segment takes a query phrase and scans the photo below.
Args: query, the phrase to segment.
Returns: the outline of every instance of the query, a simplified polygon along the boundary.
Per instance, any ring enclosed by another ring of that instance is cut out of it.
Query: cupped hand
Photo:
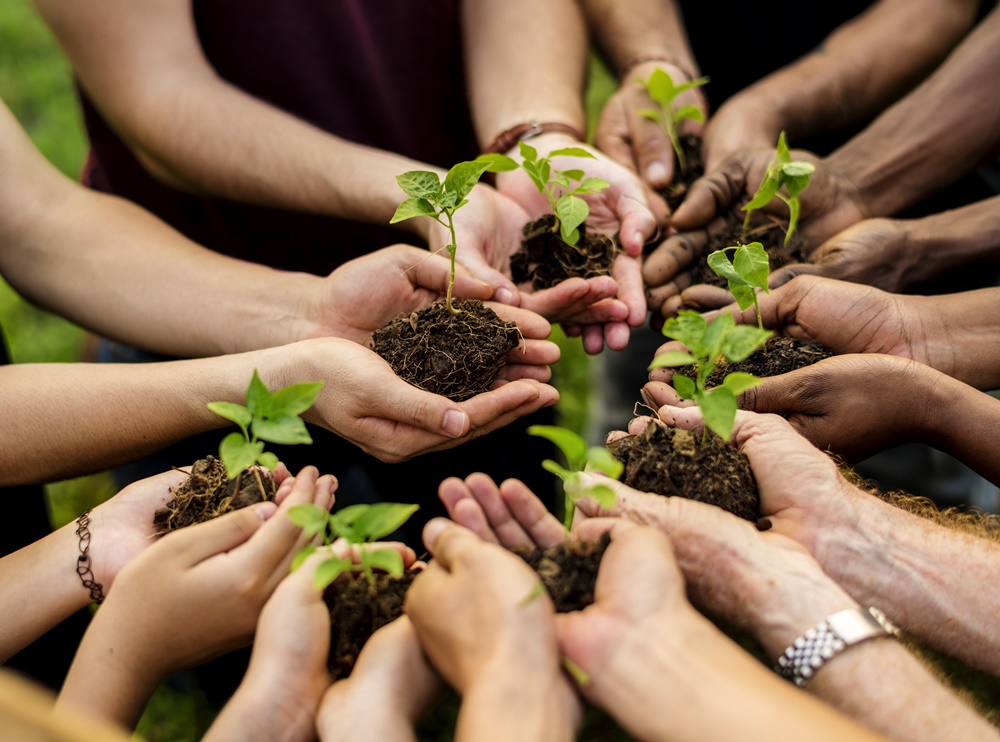
[[[337,481],[330,475],[320,476],[314,467],[306,467],[288,484],[280,506],[265,502],[238,510],[208,522],[169,533],[124,567],[96,619],[109,650],[143,674],[164,677],[174,671],[193,666],[250,642],[262,606],[288,571],[293,555],[307,542],[302,530],[287,517],[288,508],[309,502],[327,510],[332,503]]]
[[[902,221],[880,218],[863,220],[850,226],[824,242],[810,255],[809,262],[784,266],[769,277],[769,283],[772,288],[783,285],[796,276],[811,275],[869,285],[890,292],[900,292],[917,282],[929,278],[922,270],[921,254],[917,242],[910,240]]]
[[[703,136],[703,150],[706,172],[710,173],[718,168],[727,158],[741,151],[774,147],[783,128],[775,114],[773,106],[764,101],[759,100],[751,94],[744,92],[729,98],[708,120]]]
[[[750,198],[758,188],[775,154],[773,149],[741,150],[730,156],[714,170],[708,172],[691,186],[685,199],[673,215],[671,223],[679,232],[702,229],[717,216],[722,216],[745,200]],[[846,176],[830,168],[822,159],[805,150],[791,150],[793,160],[809,162],[817,168],[810,178],[810,184],[799,196],[801,206],[799,228],[809,249],[849,226],[866,218],[867,213],[858,191]],[[787,207],[777,198],[762,210],[782,216],[787,216]]]
[[[528,673],[555,681],[560,675],[553,620],[554,608],[547,594],[534,595],[540,578],[523,560],[497,545],[485,542],[472,532],[445,519],[434,519],[424,529],[425,545],[434,558],[408,589],[404,609],[416,629],[427,656],[450,685],[464,695],[478,683],[518,673]]]
[[[832,451],[851,464],[899,443],[923,441],[930,427],[928,416],[936,414],[930,407],[935,387],[951,380],[927,366],[908,359],[880,354],[853,354],[835,356],[798,370],[764,379],[740,397],[740,408],[761,413],[776,413],[787,419],[794,429],[819,449]],[[672,387],[660,382],[652,382],[644,388],[644,396],[657,406],[677,404],[677,396]]]
[[[339,681],[330,687],[322,697],[317,720],[317,729],[320,740],[376,739],[388,742],[415,742],[414,726],[444,689],[444,684],[427,660],[410,620],[404,615],[375,632],[364,646],[349,678]]]
[[[618,89],[607,102],[600,115],[595,136],[595,145],[613,160],[636,173],[655,190],[665,188],[673,179],[676,166],[674,150],[670,140],[659,125],[641,114],[645,110],[659,110],[659,104],[655,103],[640,80],[646,80],[658,68],[666,72],[676,85],[690,80],[689,75],[674,65],[664,62],[651,61],[637,65],[628,72]],[[707,113],[707,102],[701,90],[696,88],[679,95],[674,104],[675,109],[686,104],[694,104]],[[680,133],[700,134],[703,126],[690,120],[684,120],[680,126]]]
[[[438,494],[451,519],[460,525],[472,531],[484,541],[500,544],[508,549],[547,549],[564,543],[567,534],[561,522],[550,513],[538,497],[523,483],[515,479],[508,479],[498,486],[492,478],[482,473],[474,473],[463,480],[454,476],[441,482]]]
[[[324,292],[314,312],[322,318],[321,324],[326,334],[368,345],[374,332],[399,315],[419,310],[445,297],[450,274],[450,262],[446,254],[431,254],[420,248],[401,244],[385,248],[349,261],[335,269],[324,281]],[[493,293],[493,286],[474,276],[463,266],[457,264],[454,291],[455,298],[489,300]]]

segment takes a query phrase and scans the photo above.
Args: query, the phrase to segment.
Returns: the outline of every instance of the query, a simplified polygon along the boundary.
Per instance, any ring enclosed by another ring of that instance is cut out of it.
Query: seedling
[[[300,415],[312,406],[325,383],[321,381],[294,384],[271,393],[264,384],[255,369],[246,394],[246,406],[229,402],[212,402],[207,404],[208,409],[220,416],[237,424],[241,432],[228,434],[220,443],[219,456],[225,467],[229,480],[235,479],[248,467],[258,464],[272,471],[278,466],[277,455],[264,450],[264,442],[280,444],[311,444],[312,440]]]
[[[564,525],[568,531],[571,527],[577,500],[586,496],[593,498],[602,508],[613,508],[616,499],[614,491],[610,486],[602,484],[593,485],[583,489],[575,487],[571,491],[566,485],[581,480],[581,472],[600,471],[615,479],[619,477],[623,470],[623,464],[613,457],[609,451],[602,446],[588,447],[586,441],[574,432],[558,426],[533,425],[528,428],[528,434],[545,438],[555,444],[561,450],[566,460],[567,468],[550,459],[542,461],[543,467],[564,481],[565,505]]]
[[[442,182],[437,173],[429,171],[409,171],[396,177],[397,183],[409,197],[398,206],[389,224],[393,224],[420,216],[430,217],[449,229],[451,243],[446,248],[450,254],[451,266],[450,278],[447,289],[446,304],[450,314],[459,314],[453,303],[457,241],[454,223],[454,214],[468,202],[467,197],[481,177],[491,166],[486,161],[459,162],[449,170]]]
[[[764,330],[757,295],[757,288],[768,293],[769,258],[761,243],[754,242],[747,245],[741,244],[713,252],[707,258],[708,265],[716,274],[728,281],[728,288],[736,300],[741,310],[745,310],[752,304],[755,309],[759,329]],[[730,251],[734,251],[732,263],[726,254]]]
[[[539,157],[536,149],[522,141],[519,145],[522,161],[519,165],[514,159],[502,154],[482,154],[476,161],[487,163],[491,172],[507,172],[521,167],[527,174],[539,192],[545,195],[556,218],[556,225],[563,241],[574,246],[580,238],[579,228],[589,216],[589,206],[580,196],[599,192],[609,187],[609,183],[601,178],[585,176],[584,171],[577,169],[559,171],[551,167],[551,159],[558,156],[567,156],[597,159],[591,152],[579,147],[568,147],[554,150],[546,157]]]
[[[293,523],[301,527],[309,538],[322,534],[324,545],[330,545],[335,539],[344,538],[350,545],[360,545],[360,562],[356,563],[349,557],[344,559],[332,554],[317,566],[313,581],[317,590],[323,590],[346,571],[363,573],[373,588],[375,581],[374,569],[378,569],[396,577],[401,577],[404,572],[402,556],[393,548],[370,549],[369,545],[396,531],[420,508],[416,504],[380,503],[371,505],[361,504],[346,507],[332,514],[316,505],[304,504],[290,508],[288,514]],[[311,542],[297,553],[291,566],[293,572],[318,548]]]
[[[746,214],[743,226],[743,239],[745,240],[749,229],[752,212],[762,208],[771,202],[776,195],[788,206],[790,216],[788,229],[783,243],[787,246],[795,231],[800,211],[799,196],[809,184],[810,176],[816,169],[810,162],[792,160],[783,130],[778,139],[776,154],[768,167],[763,180],[750,202],[742,207]],[[786,188],[787,197],[779,192],[782,186]]]
[[[636,78],[646,89],[652,99],[660,106],[659,110],[649,109],[639,111],[640,115],[657,123],[671,141],[681,171],[686,170],[686,161],[678,130],[680,123],[685,120],[692,120],[701,124],[705,122],[704,112],[700,106],[693,104],[686,104],[674,109],[673,102],[678,96],[687,91],[704,85],[709,81],[709,77],[702,77],[675,86],[673,80],[667,72],[660,68],[655,68],[648,79]]]
[[[663,334],[684,344],[690,352],[670,351],[655,357],[648,370],[663,367],[677,367],[695,364],[697,372],[695,380],[675,372],[672,384],[680,397],[694,400],[701,411],[707,430],[711,429],[726,441],[730,437],[736,413],[738,395],[760,383],[760,379],[748,373],[736,372],[726,375],[722,385],[711,389],[705,389],[708,378],[723,359],[731,363],[743,360],[764,344],[773,333],[750,325],[736,325],[731,314],[722,314],[709,323],[697,312],[681,311],[678,316],[667,320],[663,328]]]

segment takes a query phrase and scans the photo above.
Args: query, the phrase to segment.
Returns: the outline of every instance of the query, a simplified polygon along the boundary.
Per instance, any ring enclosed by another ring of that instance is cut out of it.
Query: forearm
[[[36,542],[0,559],[0,582],[4,587],[0,597],[0,612],[4,617],[4,628],[0,635],[0,663],[5,661],[62,621],[91,602],[89,590],[83,587],[76,569],[78,561],[80,540],[76,533],[76,522],[69,524]]]
[[[945,377],[941,384],[933,390],[934,408],[939,411],[947,410],[947,414],[933,414],[931,445],[953,456],[999,487],[1000,484],[1000,400],[960,382]]]
[[[50,208],[36,227],[11,247],[4,262],[4,275],[22,295],[99,334],[161,353],[183,357],[225,354],[281,345],[317,334],[309,298],[321,292],[321,277],[276,270],[226,257],[195,245],[146,212],[125,201],[74,188],[63,201]]]
[[[1000,388],[1000,316],[995,309],[1000,298],[1000,288],[987,288],[948,295],[923,297],[899,297],[902,302],[913,307],[912,320],[908,319],[904,330],[917,340],[915,344],[923,347],[920,352],[924,357],[919,359],[928,365],[977,389],[991,390]]]
[[[994,96],[984,96],[981,91],[993,89],[1000,66],[1000,13],[1000,9],[993,11],[931,77],[908,96],[885,112],[864,131],[827,158],[828,167],[854,181],[871,216],[891,215],[949,184],[977,166],[997,150],[1000,139],[1000,102]]]
[[[968,1],[929,0],[881,0],[856,18],[838,28],[812,53],[762,79],[735,96],[728,105],[739,106],[749,102],[770,111],[779,129],[785,129],[792,141],[827,131],[834,131],[870,118],[913,87],[937,66],[974,22],[977,3]],[[902,26],[908,30],[904,35],[897,31]]]
[[[315,709],[299,708],[298,718],[291,719],[287,716],[288,708],[285,704],[276,706],[274,701],[275,693],[259,693],[255,689],[246,687],[245,680],[219,714],[201,742],[225,742],[238,739],[247,742],[295,742],[314,738],[301,735],[301,729],[314,729]]]
[[[19,364],[0,368],[0,408],[4,409],[5,421],[0,448],[0,484],[8,485],[59,480],[109,468],[152,452],[191,435],[220,427],[228,423],[205,408],[209,401],[242,402],[254,368],[260,368],[263,381],[272,388],[286,384],[282,368],[283,348],[233,356],[153,364],[104,365],[90,364]]]
[[[998,733],[972,709],[945,687],[899,642],[886,638],[877,638],[849,647],[826,662],[806,684],[806,689],[846,715],[877,731],[895,739],[931,741],[951,737],[966,739],[995,739]],[[750,622],[770,661],[775,661],[796,639],[831,615],[845,609],[857,607],[857,603],[823,573],[815,562],[808,558],[797,570],[784,567],[778,575],[765,564],[754,570],[757,586],[753,598],[747,602]],[[875,607],[885,608],[880,600]]]
[[[929,281],[946,271],[968,265],[1000,262],[1000,195],[976,203],[914,220],[897,221],[903,230],[909,247],[906,253],[914,255],[908,273],[907,282]]]
[[[626,73],[636,62],[650,60],[672,61],[691,75],[697,76],[699,68],[689,43],[681,11],[674,0],[643,0],[625,3],[615,0],[581,0],[591,30],[602,49],[620,73]]]
[[[921,644],[995,674],[1000,674],[1000,639],[993,630],[994,618],[1000,608],[1000,596],[986,587],[994,583],[1000,563],[1000,545],[990,540],[943,527],[858,491],[850,522],[828,525],[821,530],[814,554],[826,572],[860,604],[877,606],[897,625]]]
[[[586,48],[586,34],[582,18],[574,0],[552,0],[542,3],[531,0],[464,0],[462,10],[470,101],[478,142],[485,148],[507,129],[531,121],[564,123],[581,130],[585,129],[582,96]]]

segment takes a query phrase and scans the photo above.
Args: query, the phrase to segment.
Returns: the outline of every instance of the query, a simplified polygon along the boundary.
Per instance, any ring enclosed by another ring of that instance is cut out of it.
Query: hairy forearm
[[[217,358],[153,364],[106,365],[86,364],[21,364],[0,368],[0,406],[6,418],[0,444],[0,485],[53,481],[109,468],[152,452],[196,433],[220,427],[226,422],[206,409],[205,404],[211,401],[242,401],[254,368],[260,368],[263,381],[271,387],[284,385],[279,349]]]
[[[749,100],[770,110],[781,128],[794,140],[845,127],[870,118],[913,87],[938,65],[972,24],[978,3],[967,0],[956,2],[948,0],[881,0],[859,16],[835,30],[815,51],[755,83],[733,98],[731,105],[743,105]]]
[[[994,739],[997,732],[971,708],[945,687],[906,649],[897,642],[886,638],[870,640],[848,648],[825,663],[806,684],[807,690],[850,717],[879,732],[896,739],[933,741],[953,736],[965,739]],[[774,661],[801,635],[837,611],[857,607],[857,603],[829,578],[811,558],[792,558],[777,569],[774,561],[754,566],[751,570],[755,586],[747,603],[750,624],[770,660]],[[881,600],[874,605],[884,608]]]
[[[619,0],[581,0],[592,33],[609,59],[621,73],[627,72],[632,65],[641,60],[671,60],[690,74],[697,74],[699,68],[689,43],[680,8],[674,0],[642,0],[624,3]]]
[[[0,595],[0,612],[4,617],[4,628],[0,635],[0,663],[5,661],[43,634],[90,602],[90,591],[83,586],[76,569],[79,546],[75,523],[71,523],[36,542],[0,559],[0,584],[5,585]]]
[[[931,77],[908,96],[885,112],[864,131],[827,158],[827,165],[852,180],[859,190],[870,216],[891,215],[953,182],[985,160],[1000,147],[1000,100],[982,92],[993,89],[1000,66],[1000,13],[1000,9],[993,11]]]
[[[582,94],[586,47],[586,34],[581,16],[574,0],[551,0],[541,3],[530,0],[466,0],[461,4],[470,101],[477,137],[481,146],[486,147],[505,130],[528,121],[557,122],[584,129]]]
[[[1000,609],[1000,596],[987,587],[994,583],[1000,566],[1000,543],[938,525],[888,504],[875,497],[857,491],[851,522],[830,524],[821,531],[814,554],[826,572],[862,605],[875,605],[919,643],[995,674],[1000,674],[1000,638],[993,629],[994,619]]]

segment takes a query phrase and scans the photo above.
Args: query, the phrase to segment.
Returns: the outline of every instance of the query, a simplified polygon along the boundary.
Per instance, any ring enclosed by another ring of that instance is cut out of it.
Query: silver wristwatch
[[[773,669],[777,674],[801,687],[826,662],[847,648],[872,638],[883,637],[899,637],[899,631],[878,608],[872,607],[865,609],[857,607],[834,613],[796,639],[779,658]]]

